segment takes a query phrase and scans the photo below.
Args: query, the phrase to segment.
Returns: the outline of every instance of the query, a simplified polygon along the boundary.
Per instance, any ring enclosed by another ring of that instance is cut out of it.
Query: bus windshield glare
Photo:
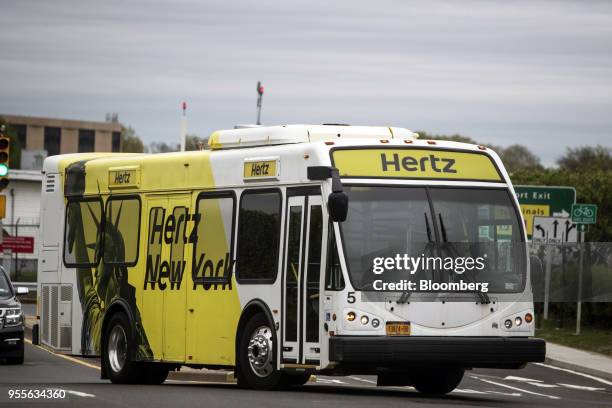
[[[460,280],[487,283],[489,293],[516,293],[524,291],[526,268],[526,250],[519,219],[508,190],[502,188],[374,186],[354,186],[344,186],[349,198],[349,208],[347,220],[340,224],[350,279],[355,289],[367,291],[381,290],[374,284],[375,280],[394,281],[405,279],[425,279],[436,282],[456,282]],[[406,257],[438,259],[438,263],[422,262],[419,268],[410,268],[409,264],[401,263]],[[467,258],[482,260],[481,268],[464,268]],[[444,261],[457,263],[450,268],[440,266]],[[397,259],[384,265],[381,260]],[[426,292],[418,289],[414,292]]]

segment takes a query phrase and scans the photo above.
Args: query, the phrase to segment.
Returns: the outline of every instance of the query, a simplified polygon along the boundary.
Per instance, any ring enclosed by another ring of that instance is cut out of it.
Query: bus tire
[[[139,378],[139,384],[158,385],[164,383],[167,378],[169,373],[169,369],[165,365],[158,363],[145,363],[139,367],[141,374]]]
[[[443,395],[448,393],[455,389],[460,383],[464,374],[464,369],[454,367],[428,371],[421,373],[417,377],[413,379],[413,385],[415,389],[424,394],[437,395]]]
[[[300,386],[306,384],[309,380],[312,374],[308,373],[299,373],[299,374],[283,372],[281,377],[280,384],[282,386]]]
[[[277,345],[276,336],[271,324],[264,313],[257,313],[248,320],[242,332],[239,345],[239,349],[237,377],[238,385],[243,388],[267,390],[275,388],[280,384],[281,376],[281,372],[276,369],[276,351]]]
[[[104,343],[104,351],[102,355],[102,360],[108,376],[112,383],[123,384],[131,384],[140,382],[138,366],[132,361],[131,350],[133,350],[133,341],[129,323],[127,317],[124,313],[116,313],[110,319],[103,337]]]

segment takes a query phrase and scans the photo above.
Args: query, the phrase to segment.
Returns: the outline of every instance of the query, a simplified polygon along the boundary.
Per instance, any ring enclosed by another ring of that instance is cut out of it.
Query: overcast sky
[[[305,123],[342,123],[398,126],[438,133],[459,133],[496,145],[526,144],[549,165],[569,146],[602,144],[612,146],[612,2],[608,1],[365,1],[355,0],[265,1],[228,0],[160,1],[66,1],[0,0],[0,113],[96,120],[103,120],[106,112],[118,112],[121,123],[133,126],[145,142],[178,140],[181,101],[188,101],[189,132],[205,137],[213,130],[255,121],[256,83],[260,79],[265,87],[262,116],[264,124]]]

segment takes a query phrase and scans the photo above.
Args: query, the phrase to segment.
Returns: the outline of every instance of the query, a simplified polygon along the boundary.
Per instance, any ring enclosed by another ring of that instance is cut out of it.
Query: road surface
[[[115,385],[99,379],[98,359],[76,359],[56,355],[46,350],[28,343],[26,347],[26,360],[23,366],[0,365],[0,406],[11,406],[22,407],[34,406],[141,407],[200,406],[225,408],[238,406],[259,407],[310,407],[314,406],[331,407],[389,407],[400,406],[421,407],[491,406],[524,407],[612,407],[612,382],[579,373],[542,364],[533,364],[522,370],[478,370],[468,371],[458,389],[444,397],[423,396],[410,387],[375,387],[375,376],[320,377],[304,386],[286,390],[265,392],[238,389],[235,384],[227,384],[169,380],[161,386]],[[13,395],[19,390],[38,392],[49,389],[64,390],[64,398],[18,400],[9,398],[11,390]]]

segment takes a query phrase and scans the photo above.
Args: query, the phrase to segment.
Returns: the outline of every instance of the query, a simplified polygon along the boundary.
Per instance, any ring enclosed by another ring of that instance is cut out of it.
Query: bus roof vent
[[[387,139],[417,139],[419,135],[405,128],[365,126],[330,125],[283,125],[281,126],[271,126],[252,128],[242,128],[227,130],[221,130],[213,132],[209,139],[209,145],[212,150],[274,145],[300,143],[348,138]]]
[[[56,183],[56,175],[47,173],[46,175],[45,186],[45,192],[53,192],[55,191]]]

